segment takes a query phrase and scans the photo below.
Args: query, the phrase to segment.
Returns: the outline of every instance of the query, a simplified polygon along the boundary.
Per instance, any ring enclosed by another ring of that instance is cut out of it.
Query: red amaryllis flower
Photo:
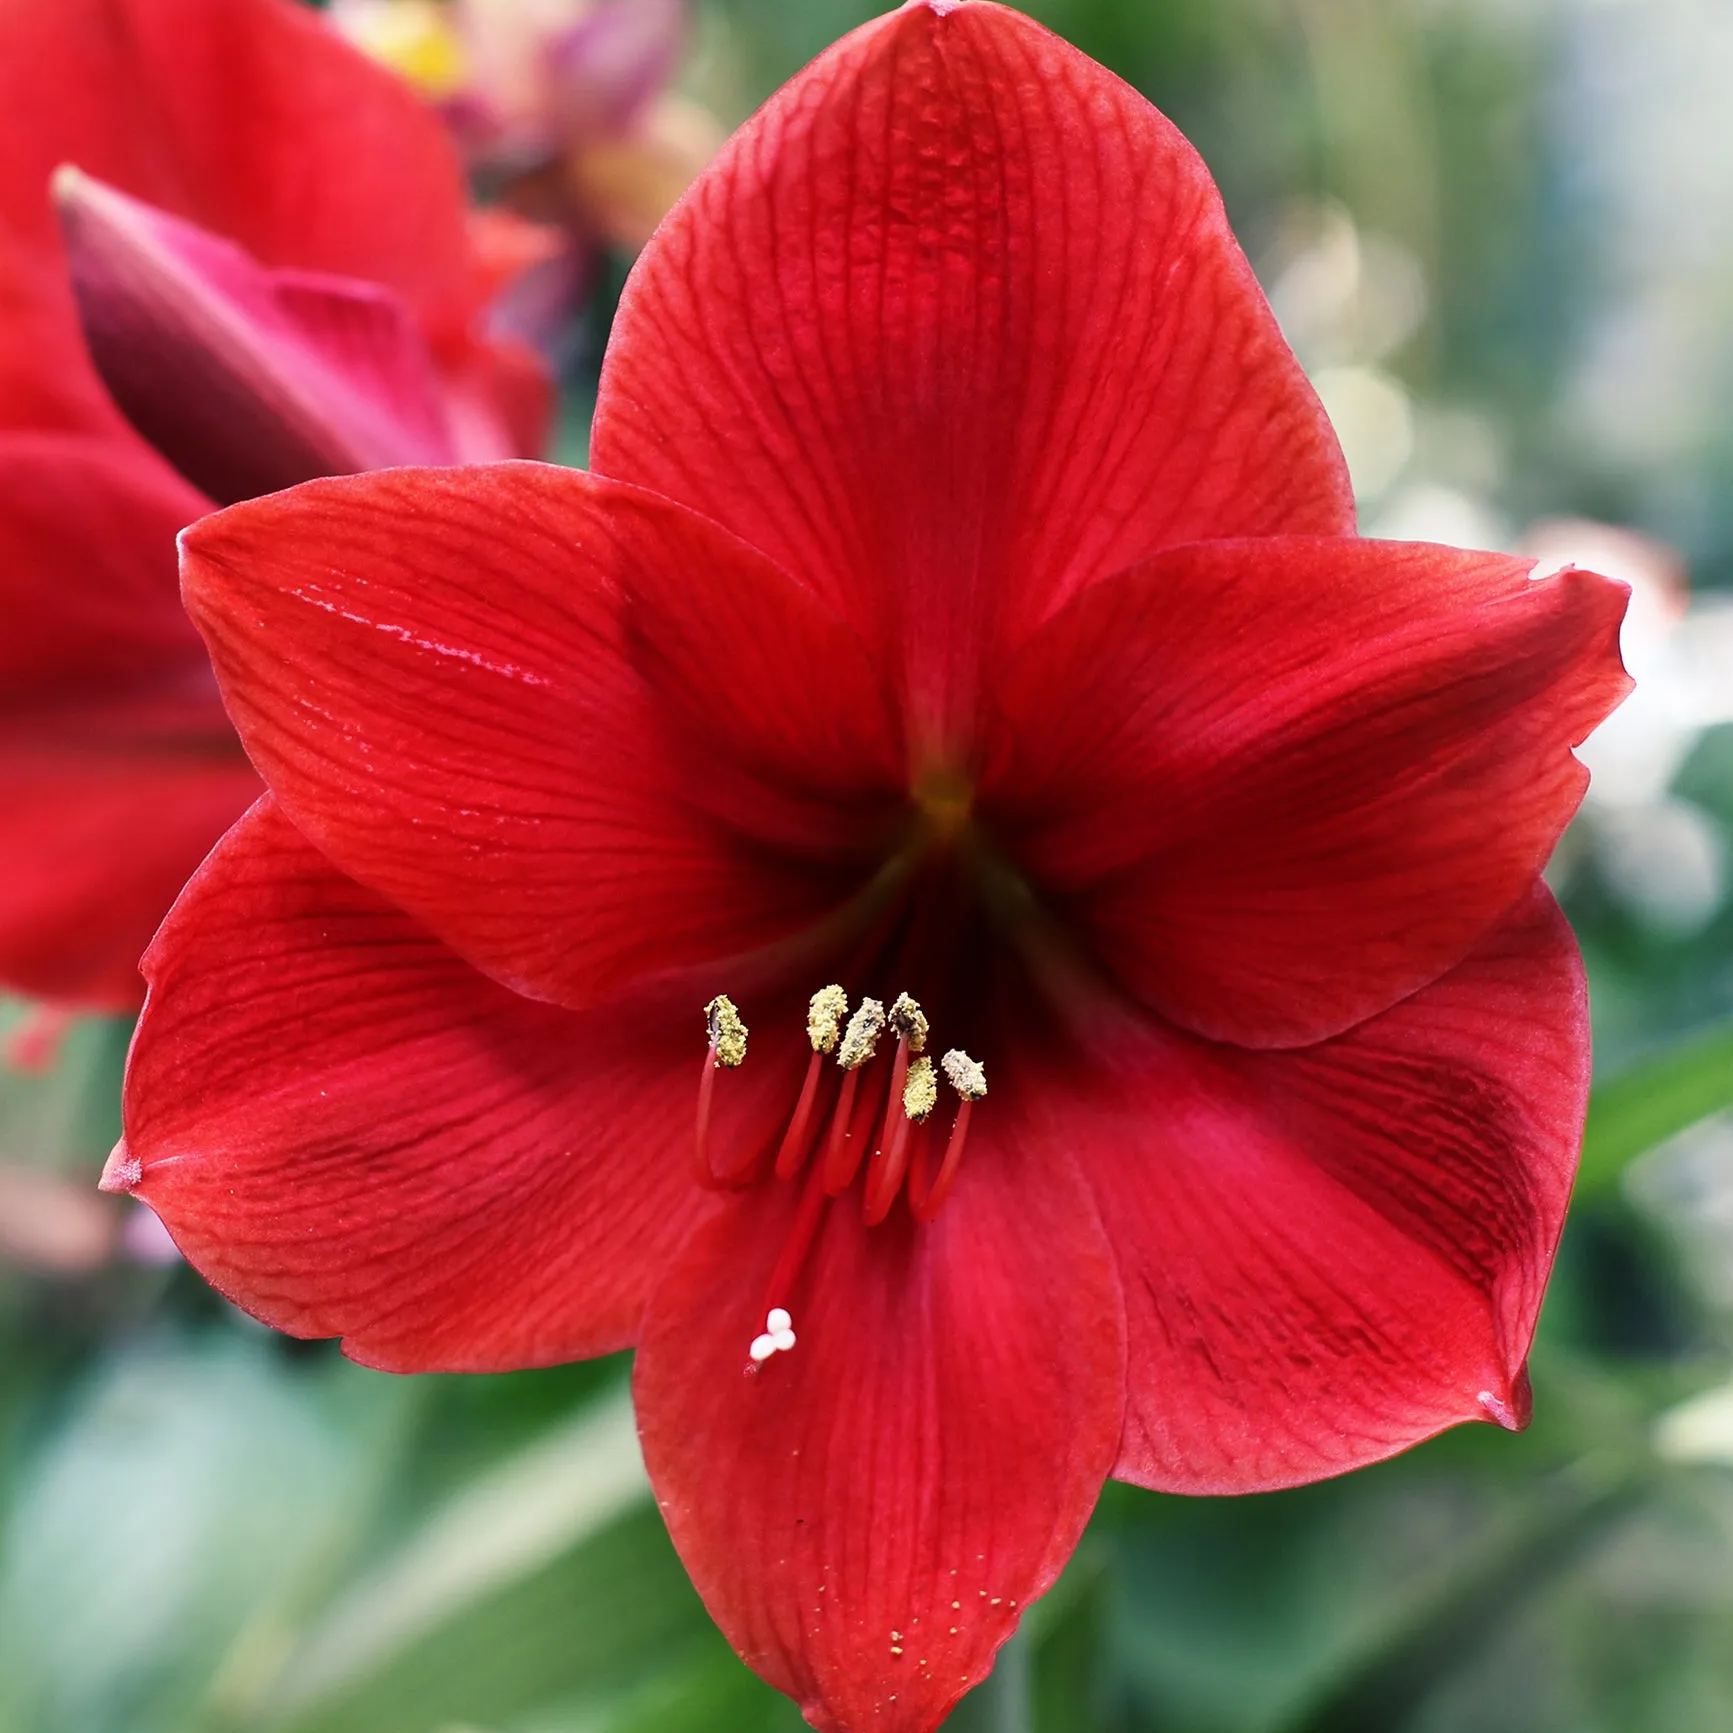
[[[1539,581],[1506,556],[1357,540],[1337,445],[1270,319],[1198,158],[1138,96],[1022,16],[981,0],[915,0],[821,58],[741,133],[646,253],[625,299],[603,381],[593,477],[526,465],[324,481],[211,517],[185,536],[185,588],[242,735],[272,791],[215,852],[158,936],[110,1184],[146,1198],[211,1281],[261,1318],[385,1368],[504,1368],[633,1346],[647,1465],[677,1546],[740,1654],[825,1729],[928,1730],[970,1685],[1071,1551],[1106,1476],[1187,1493],[1278,1487],[1368,1463],[1460,1420],[1525,1418],[1524,1359],[1570,1184],[1588,1073],[1582,974],[1568,929],[1536,876],[1584,786],[1572,748],[1620,696],[1619,588],[1580,570]]]
[[[210,845],[260,791],[221,710],[203,650],[178,604],[172,551],[175,532],[216,505],[319,475],[382,465],[537,452],[547,405],[539,367],[524,354],[482,341],[475,328],[495,268],[468,235],[460,173],[440,127],[392,77],[332,37],[290,0],[4,0],[0,5],[0,615],[0,982],[66,1004],[126,1010],[139,1002],[138,956],[169,903]]]

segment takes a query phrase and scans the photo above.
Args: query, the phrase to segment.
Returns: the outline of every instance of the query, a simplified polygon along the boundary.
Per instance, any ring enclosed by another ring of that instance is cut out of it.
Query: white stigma
[[[754,1338],[749,1349],[749,1358],[755,1364],[761,1364],[780,1352],[786,1352],[794,1348],[797,1340],[790,1313],[782,1308],[774,1308],[767,1314],[765,1331]]]

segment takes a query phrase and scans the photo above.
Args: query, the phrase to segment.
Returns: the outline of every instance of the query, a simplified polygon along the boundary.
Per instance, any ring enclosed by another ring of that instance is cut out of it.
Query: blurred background
[[[1590,959],[1599,1077],[1578,1197],[1533,1359],[1537,1420],[1521,1438],[1475,1427],[1336,1484],[1236,1501],[1182,1501],[1112,1487],[1070,1570],[953,1728],[1018,1733],[1597,1733],[1733,1727],[1733,414],[1733,151],[1725,112],[1733,13],[1725,0],[1026,0],[1028,9],[1148,93],[1202,148],[1267,291],[1344,438],[1368,532],[1498,547],[1594,566],[1635,586],[1625,648],[1639,691],[1589,747],[1595,786],[1551,873]],[[509,1377],[393,1379],[268,1334],[224,1306],[181,1266],[148,1214],[93,1188],[114,1136],[125,1027],[88,1021],[53,1045],[16,1005],[0,1007],[11,1067],[0,1071],[0,1733],[774,1733],[799,1719],[733,1660],[677,1566],[640,1476],[621,1362]],[[877,9],[863,0],[633,0],[550,80],[542,57],[584,0],[476,0],[465,39],[436,0],[332,0],[331,20],[443,105],[484,195],[563,226],[569,241],[504,314],[556,356],[566,388],[560,455],[582,462],[601,346],[632,252],[722,136],[824,44]]]

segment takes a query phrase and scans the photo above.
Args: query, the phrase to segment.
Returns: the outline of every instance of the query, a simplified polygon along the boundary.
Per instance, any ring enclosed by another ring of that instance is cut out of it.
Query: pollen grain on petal
[[[987,1085],[983,1066],[960,1049],[953,1049],[944,1054],[941,1064],[946,1079],[966,1103],[983,1098],[987,1092]]]
[[[815,1053],[827,1055],[835,1052],[841,1038],[843,1025],[848,1016],[848,998],[841,985],[829,984],[813,994],[809,1003],[807,1030],[809,1041]]]
[[[715,1065],[721,1068],[736,1068],[744,1062],[747,1050],[748,1029],[732,999],[724,994],[715,997],[705,1005],[706,1025]]]
[[[887,1024],[886,1008],[876,999],[864,998],[849,1021],[841,1039],[837,1054],[838,1063],[845,1071],[856,1071],[872,1059]]]

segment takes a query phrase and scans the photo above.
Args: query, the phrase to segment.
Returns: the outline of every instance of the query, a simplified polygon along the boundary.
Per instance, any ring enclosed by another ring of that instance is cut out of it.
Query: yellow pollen
[[[944,1054],[941,1064],[945,1077],[963,1100],[969,1102],[983,1098],[987,1092],[984,1067],[961,1050],[953,1049]]]
[[[899,1037],[906,1042],[910,1053],[918,1055],[924,1051],[929,1033],[929,1023],[918,1002],[905,992],[899,995],[890,1008],[888,1019],[891,1027]]]
[[[886,1024],[885,1008],[879,1000],[865,997],[849,1021],[842,1036],[837,1056],[839,1065],[845,1070],[856,1070],[872,1059]]]
[[[831,984],[813,994],[809,1003],[807,1031],[811,1046],[817,1054],[830,1054],[836,1050],[841,1036],[842,1026],[848,1015],[848,998],[841,985]]]
[[[744,1062],[747,1050],[748,1030],[732,1000],[726,995],[717,995],[704,1007],[708,1034],[716,1066],[720,1068],[736,1068]]]
[[[921,1056],[910,1061],[903,1092],[903,1108],[908,1119],[917,1124],[924,1123],[936,1106],[938,1098],[938,1087],[933,1063],[929,1057]]]

